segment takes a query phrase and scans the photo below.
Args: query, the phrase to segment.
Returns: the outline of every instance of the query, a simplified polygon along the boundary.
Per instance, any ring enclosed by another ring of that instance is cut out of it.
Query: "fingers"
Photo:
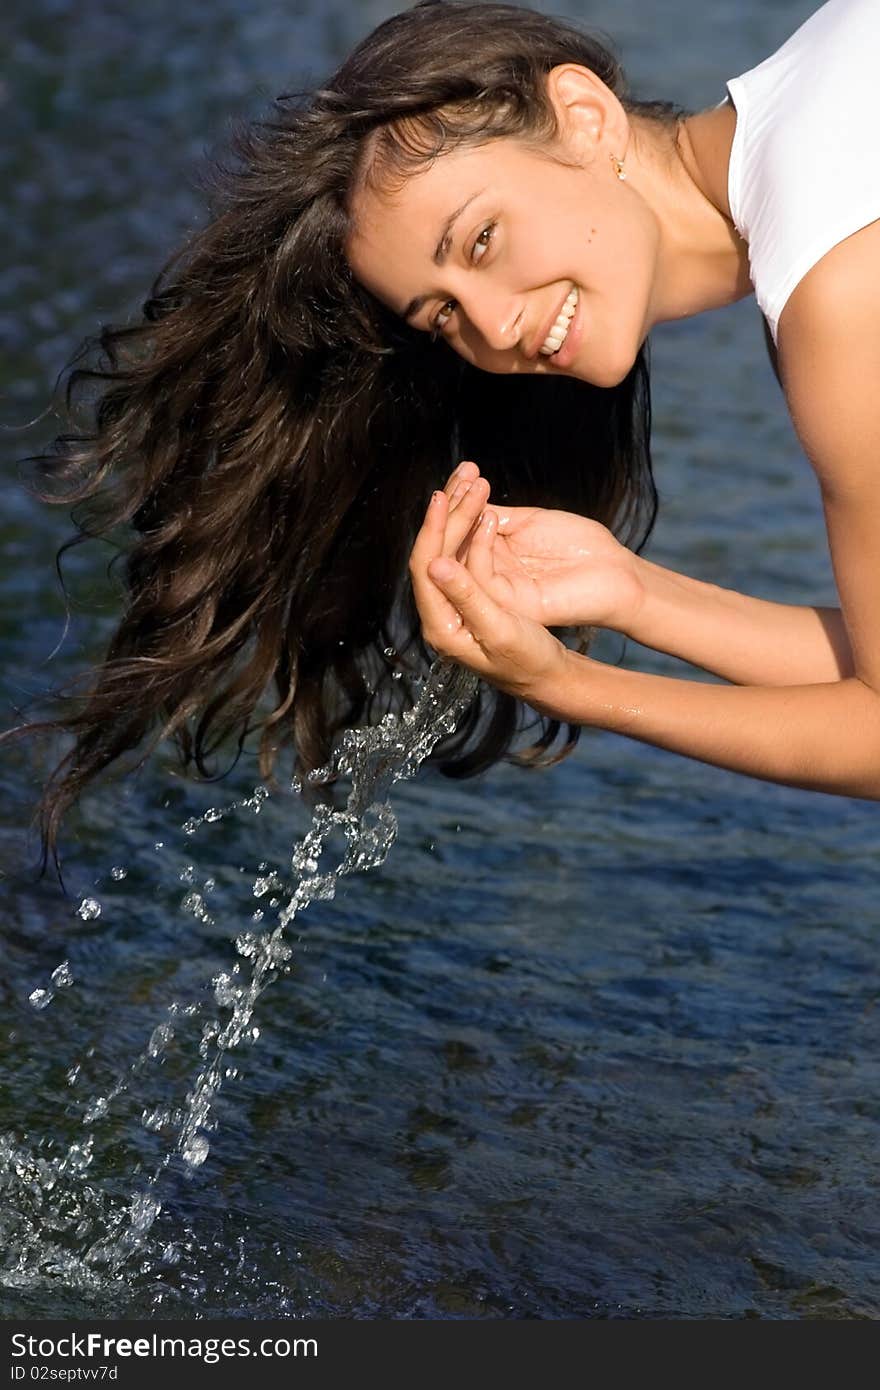
[[[409,566],[414,595],[427,640],[440,650],[449,637],[460,632],[463,625],[462,614],[429,576],[428,565],[434,559],[465,551],[489,494],[489,483],[480,477],[476,464],[466,460],[449,478],[444,489],[433,494],[411,553]]]
[[[460,484],[473,482],[479,475],[479,467],[472,461],[467,460],[460,463],[456,469],[451,473],[445,485],[444,490],[450,498],[457,490]]]
[[[489,497],[490,485],[484,478],[478,477],[472,481],[462,480],[453,491],[450,501],[442,554],[456,555],[475,525]]]
[[[409,568],[414,595],[421,616],[423,627],[434,626],[444,630],[453,630],[460,625],[460,616],[438,588],[428,577],[427,568],[429,561],[442,554],[447,523],[449,501],[445,492],[438,491],[433,494],[427,509],[423,524],[417,536],[410,555]]]
[[[426,625],[424,635],[440,654],[466,667],[506,692],[555,717],[560,698],[564,698],[569,658],[568,650],[539,623],[522,618],[500,606],[479,586],[471,572],[450,556],[437,556],[428,561],[427,579],[431,587],[442,591],[460,619],[457,629],[439,630]],[[490,532],[497,523],[493,520],[489,525]]]
[[[497,605],[479,585],[470,571],[449,556],[443,556],[432,560],[428,566],[428,577],[440,588],[463,620],[463,627],[479,645],[503,651],[505,638],[511,623],[511,615]]]
[[[473,530],[472,536],[467,549],[466,563],[468,569],[480,587],[491,592],[492,585],[495,575],[494,550],[494,539],[498,526],[497,512],[492,508],[486,507]]]

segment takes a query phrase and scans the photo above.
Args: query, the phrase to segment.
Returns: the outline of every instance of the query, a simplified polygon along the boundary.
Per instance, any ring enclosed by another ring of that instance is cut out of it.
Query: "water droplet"
[[[225,812],[219,808],[209,808],[204,814],[203,819],[207,822],[211,823],[221,820]]]
[[[311,851],[310,836],[295,849],[291,862],[291,866],[298,874],[315,874],[318,867],[318,861]]]
[[[193,817],[184,822],[181,828],[186,835],[193,835],[201,823],[201,818]]]
[[[209,893],[213,891],[216,885],[214,879],[209,877],[204,882],[202,886],[203,887],[203,891]]]
[[[147,1045],[147,1054],[152,1058],[159,1056],[165,1049],[174,1036],[174,1028],[168,1023],[161,1023],[154,1029]]]
[[[52,984],[57,988],[63,988],[70,987],[73,983],[74,978],[70,968],[69,961],[65,960],[57,966],[51,975],[50,979]]]
[[[77,910],[77,914],[83,921],[93,920],[101,915],[101,904],[95,899],[91,897],[84,897],[81,901]]]
[[[181,909],[190,913],[199,920],[203,921],[207,924],[211,924],[213,920],[208,913],[203,900],[200,894],[196,892],[191,892],[183,896],[180,905]]]
[[[99,1096],[92,1101],[87,1108],[84,1115],[84,1123],[90,1124],[96,1120],[104,1117],[107,1113],[109,1109],[109,1099],[104,1096]]]
[[[126,878],[127,874],[127,870],[121,866],[115,866],[111,868],[111,877],[115,880],[120,881]]]
[[[230,975],[224,972],[216,976],[213,981],[215,1000],[219,1007],[234,1007],[240,995],[240,988],[234,985]]]
[[[190,864],[184,867],[178,875],[179,881],[190,884],[194,882],[194,866]]]
[[[54,996],[52,992],[43,988],[37,988],[32,991],[28,998],[31,1005],[36,1009],[42,1009],[48,1006]]]
[[[131,1230],[138,1234],[143,1234],[150,1229],[161,1210],[161,1203],[152,1195],[145,1193],[140,1193],[132,1197],[129,1213]]]
[[[69,1069],[66,1075],[66,1078],[69,1085],[75,1084],[78,1078],[81,1068],[81,1064],[79,1062]]]
[[[158,851],[164,848],[164,842],[159,841],[154,843],[154,850]]]
[[[210,1150],[210,1143],[203,1135],[196,1135],[187,1139],[181,1150],[182,1157],[186,1163],[193,1167],[198,1167],[204,1163]]]

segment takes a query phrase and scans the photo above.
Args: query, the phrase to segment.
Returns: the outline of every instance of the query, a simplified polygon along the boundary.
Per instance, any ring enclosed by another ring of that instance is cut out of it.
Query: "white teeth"
[[[571,320],[577,307],[578,295],[577,287],[573,287],[566,299],[561,311],[539,351],[543,355],[551,355],[557,351],[565,340]]]

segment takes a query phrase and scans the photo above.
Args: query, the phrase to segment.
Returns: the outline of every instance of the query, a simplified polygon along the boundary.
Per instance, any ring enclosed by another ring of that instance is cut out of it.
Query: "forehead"
[[[479,190],[511,193],[523,185],[524,163],[536,158],[526,147],[511,138],[498,138],[480,146],[456,148],[438,157],[431,165],[397,182],[392,191],[363,185],[351,198],[352,229],[345,249],[355,275],[377,293],[396,268],[421,268],[424,275],[430,268],[437,239],[449,215]]]

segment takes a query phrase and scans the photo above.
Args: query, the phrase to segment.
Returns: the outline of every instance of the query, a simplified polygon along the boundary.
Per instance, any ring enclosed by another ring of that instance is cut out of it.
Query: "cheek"
[[[586,379],[596,386],[607,388],[619,385],[630,372],[644,340],[644,301],[638,286],[624,278],[617,277],[605,282],[601,288],[588,294],[585,304],[587,319],[584,336],[577,362]]]

